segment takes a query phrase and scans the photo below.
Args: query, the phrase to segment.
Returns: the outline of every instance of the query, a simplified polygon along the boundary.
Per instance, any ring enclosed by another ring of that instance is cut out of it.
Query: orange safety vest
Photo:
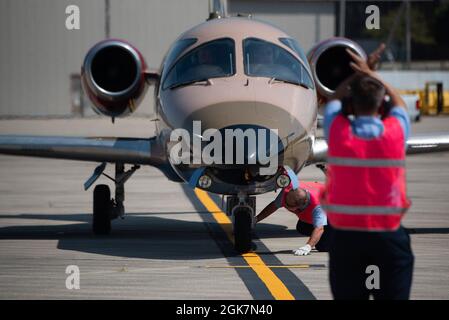
[[[405,139],[403,130],[398,120],[394,117],[388,117],[383,121],[384,130],[381,136],[371,139],[358,138],[352,131],[350,120],[342,115],[338,115],[330,127],[328,153],[328,164],[326,188],[322,195],[321,203],[327,214],[330,224],[337,229],[368,231],[393,231],[398,229],[403,215],[409,207],[410,203],[406,195],[405,158]]]
[[[320,205],[319,200],[321,191],[324,189],[324,184],[317,182],[301,182],[299,187],[308,191],[310,195],[310,203],[303,211],[297,210],[293,211],[289,211],[294,213],[302,221],[309,224],[313,224],[313,216],[312,214],[314,209],[319,205]],[[281,203],[284,208],[286,208],[285,201],[286,201],[286,197],[289,191],[292,190],[292,182],[291,184],[284,189],[282,198]]]

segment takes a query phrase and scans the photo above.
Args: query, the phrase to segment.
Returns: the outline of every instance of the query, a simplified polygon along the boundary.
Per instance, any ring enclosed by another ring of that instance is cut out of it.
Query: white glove
[[[309,254],[312,248],[309,244],[306,244],[306,245],[296,250],[293,250],[293,254],[299,256],[304,256]]]

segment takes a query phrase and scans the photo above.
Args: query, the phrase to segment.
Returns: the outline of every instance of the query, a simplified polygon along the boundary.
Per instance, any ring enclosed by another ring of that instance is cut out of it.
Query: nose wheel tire
[[[251,212],[247,209],[243,208],[237,210],[234,214],[234,233],[235,241],[234,246],[236,251],[240,253],[245,253],[250,251],[252,242],[251,235],[251,227],[252,221]]]
[[[110,233],[111,229],[111,217],[112,205],[110,189],[107,185],[97,185],[94,190],[93,195],[93,233],[96,235],[105,235]]]

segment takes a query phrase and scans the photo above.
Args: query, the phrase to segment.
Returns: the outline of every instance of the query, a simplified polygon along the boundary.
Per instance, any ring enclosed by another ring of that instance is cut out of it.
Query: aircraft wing
[[[410,137],[407,141],[407,154],[416,154],[423,153],[438,152],[449,151],[449,132],[443,133],[432,133],[416,135]]]
[[[68,137],[46,136],[0,136],[0,154],[51,158],[113,163],[158,165],[164,163],[165,158],[165,154],[157,138],[142,139],[136,138],[117,138],[95,137]]]
[[[419,134],[411,136],[407,141],[407,149],[406,151],[407,155],[413,154],[417,154],[437,152],[445,152],[449,151],[449,134],[447,131],[442,133],[433,133]],[[327,158],[327,144],[324,138],[317,138],[313,145],[313,151],[307,162],[307,165],[322,163],[325,163]]]

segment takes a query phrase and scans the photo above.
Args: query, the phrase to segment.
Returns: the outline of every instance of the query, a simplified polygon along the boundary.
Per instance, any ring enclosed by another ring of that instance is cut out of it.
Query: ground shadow
[[[291,238],[306,237],[303,235],[299,234],[297,230],[295,229],[288,229],[287,226],[262,223],[258,223],[256,228],[256,232],[257,236],[260,239],[279,238]]]
[[[449,234],[449,228],[438,228],[429,227],[425,228],[405,228],[409,234]]]
[[[28,239],[45,240],[51,239],[58,240],[57,248],[63,250],[70,250],[82,252],[129,258],[163,259],[176,260],[188,260],[222,258],[223,254],[214,240],[221,236],[211,229],[210,222],[200,221],[190,221],[163,217],[159,216],[168,213],[152,212],[127,214],[125,219],[117,219],[112,222],[112,233],[107,236],[96,236],[91,233],[91,214],[86,213],[70,214],[0,214],[0,223],[4,219],[43,220],[48,222],[37,225],[8,226],[0,228],[0,239]],[[258,239],[277,237],[288,237],[299,236],[295,230],[286,230],[286,226],[267,224],[257,225],[256,235]],[[178,215],[189,214],[210,215],[209,212],[195,212],[173,212]],[[52,225],[51,222],[69,222],[66,224]],[[238,256],[236,252],[231,254]],[[228,246],[232,247],[230,241]]]

